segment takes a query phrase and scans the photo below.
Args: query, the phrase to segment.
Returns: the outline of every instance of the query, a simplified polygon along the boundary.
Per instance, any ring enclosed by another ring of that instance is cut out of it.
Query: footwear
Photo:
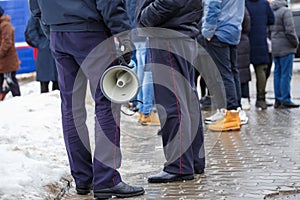
[[[282,102],[280,106],[278,107],[282,109],[289,108],[299,108],[299,104],[296,104],[292,102]]]
[[[203,174],[204,173],[204,169],[198,170],[199,169],[194,169],[194,174]]]
[[[5,86],[4,86],[2,90],[2,93],[0,93],[0,101],[3,101],[6,95],[10,90],[9,87]]]
[[[215,122],[221,119],[223,119],[226,113],[226,109],[217,109],[216,113],[209,117],[205,118],[204,123],[206,124],[210,124]]]
[[[157,135],[162,135],[162,132],[160,128],[157,132]]]
[[[245,111],[244,110],[240,110],[239,112],[240,122],[241,120],[241,125],[244,125],[248,123],[248,118]]]
[[[241,122],[239,114],[240,112],[237,110],[227,110],[224,118],[218,121],[217,121],[213,124],[209,125],[208,129],[212,131],[236,131],[240,130],[241,126]]]
[[[123,182],[120,182],[120,183],[113,187],[99,190],[94,190],[94,198],[99,199],[106,199],[111,198],[114,196],[121,198],[125,198],[130,197],[141,195],[145,192],[143,187],[133,186],[127,184]]]
[[[211,108],[211,97],[209,96],[205,96],[201,98],[200,101],[200,105],[202,110],[210,110]]]
[[[274,108],[279,108],[281,106],[281,102],[279,100],[275,99]]]
[[[141,119],[145,116],[141,113],[139,113],[138,122],[139,124],[141,121]]]
[[[77,187],[76,185],[76,190],[78,195],[85,195],[89,194],[92,188],[91,186],[85,187]]]
[[[266,100],[257,100],[255,106],[260,109],[267,109],[268,106],[266,102],[264,101]]]
[[[270,101],[265,100],[267,106],[269,107],[273,106],[273,103],[269,102]]]
[[[152,112],[147,116],[143,115],[140,120],[141,125],[148,125],[159,126],[160,124],[159,118],[158,118],[157,114],[156,114],[153,112]]]
[[[179,181],[190,180],[194,179],[194,175],[192,174],[173,174],[163,171],[159,172],[159,173],[148,177],[148,182],[151,183],[163,183]]]
[[[243,110],[250,110],[251,107],[250,100],[249,98],[242,98],[241,101],[242,106]]]

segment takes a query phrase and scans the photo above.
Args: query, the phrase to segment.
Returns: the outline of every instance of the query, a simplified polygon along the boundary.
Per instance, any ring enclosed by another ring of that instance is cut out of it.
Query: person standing
[[[226,0],[220,1],[204,0],[204,15],[202,27],[202,34],[204,38],[204,46],[214,61],[222,77],[226,94],[225,111],[217,113],[205,120],[207,121],[217,115],[221,116],[219,120],[209,126],[208,129],[214,131],[221,131],[240,130],[241,126],[240,110],[241,104],[240,106],[241,95],[240,80],[237,62],[237,45],[240,40],[242,27],[241,27],[244,16],[245,1]]]
[[[246,6],[249,12],[251,19],[251,29],[249,35],[250,45],[251,49],[250,54],[250,60],[254,67],[255,72],[256,76],[256,107],[260,109],[267,109],[268,106],[265,98],[266,92],[266,72],[270,59],[268,51],[267,36],[267,26],[274,24],[274,15],[268,1],[264,0],[246,0]]]
[[[201,16],[202,4],[202,0],[188,0],[184,1],[180,0],[138,0],[136,16],[140,30],[138,30],[139,35],[149,37],[149,45],[151,68],[153,74],[154,94],[154,98],[157,105],[159,105],[157,109],[161,125],[162,140],[166,162],[162,171],[154,175],[148,177],[148,183],[160,183],[177,181],[190,180],[194,178],[194,174],[204,173],[205,163],[203,131],[201,113],[197,92],[195,88],[193,63],[196,57],[197,42],[196,38],[199,32],[198,25]]]
[[[274,12],[275,18],[275,25],[270,26],[272,46],[272,54],[275,66],[274,73],[274,85],[275,99],[274,108],[297,108],[300,106],[291,101],[291,89],[290,85],[293,72],[293,60],[299,44],[299,41],[296,33],[294,24],[293,15],[287,4],[286,0],[272,0],[271,6]]]
[[[30,17],[28,21],[27,26],[25,32],[25,36],[30,44],[29,45],[33,47],[38,49],[37,56],[35,64],[36,64],[36,80],[40,82],[40,85],[41,93],[44,93],[49,92],[49,86],[50,80],[52,83],[52,90],[57,90],[59,89],[57,79],[57,71],[54,59],[53,58],[51,51],[49,47],[49,39],[44,35],[42,28],[41,30],[39,19],[32,17]]]
[[[154,111],[154,97],[153,86],[152,73],[150,68],[149,70],[149,65],[147,64],[149,59],[148,51],[146,48],[148,41],[147,37],[143,37],[137,36],[136,31],[135,11],[136,9],[136,0],[126,0],[127,8],[128,13],[130,17],[133,29],[132,34],[133,41],[136,49],[133,56],[136,61],[136,73],[139,79],[140,87],[138,94],[136,98],[139,101],[131,103],[138,108],[139,117],[138,118],[138,122],[142,125],[155,125],[159,127],[160,123],[156,113]]]
[[[84,195],[89,193],[92,187],[95,199],[111,198],[113,196],[124,198],[145,194],[143,187],[132,186],[123,182],[118,169],[121,164],[120,135],[120,104],[113,103],[105,97],[99,83],[101,76],[105,70],[115,65],[121,64],[125,65],[130,63],[133,48],[129,31],[131,27],[123,0],[106,1],[100,0],[50,0],[29,0],[30,9],[33,16],[39,18],[45,33],[50,39],[50,47],[56,62],[58,74],[58,81],[60,90],[63,132],[72,176],[75,181],[77,193]],[[92,97],[95,102],[95,147],[93,155],[91,152],[89,134],[86,123],[85,99],[88,79]]]
[[[5,94],[9,91],[3,91],[3,87],[2,86],[5,80],[12,94],[12,96],[20,96],[21,94],[19,86],[18,81],[16,78],[16,71],[20,68],[19,63],[19,61],[15,46],[14,37],[14,28],[11,23],[11,19],[9,15],[4,14],[4,10],[0,5],[0,89],[1,99],[3,100],[5,96]]]
[[[250,103],[250,98],[249,81],[251,81],[250,60],[250,48],[249,37],[248,35],[250,31],[251,27],[251,21],[249,13],[245,7],[245,10],[244,19],[242,25],[242,30],[241,39],[237,47],[238,53],[238,67],[240,76],[241,88],[241,104],[243,109],[245,110],[249,110],[251,106]]]

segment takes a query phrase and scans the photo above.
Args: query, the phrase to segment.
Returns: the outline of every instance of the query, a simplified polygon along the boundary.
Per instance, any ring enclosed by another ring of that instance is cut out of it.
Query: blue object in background
[[[12,25],[14,26],[15,30],[15,45],[17,49],[17,53],[20,61],[21,62],[20,66],[20,70],[17,71],[17,74],[33,72],[35,71],[34,49],[28,45],[25,41],[25,38],[24,33],[27,23],[28,20],[30,16],[30,13],[27,0],[0,0],[0,4],[4,10],[4,13],[10,16],[11,18]]]

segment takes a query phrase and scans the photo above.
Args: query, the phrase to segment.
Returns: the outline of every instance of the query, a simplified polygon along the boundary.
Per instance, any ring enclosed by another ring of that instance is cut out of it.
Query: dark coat
[[[249,13],[247,9],[245,9],[244,20],[243,18],[242,27],[242,32],[240,41],[237,47],[238,53],[238,67],[240,75],[240,79],[241,83],[245,83],[251,80],[250,63],[250,46],[249,37],[248,35],[250,31],[251,27],[251,21]]]
[[[57,81],[57,71],[54,59],[52,55],[51,51],[49,47],[49,41],[41,28],[39,20],[36,18],[31,17],[28,21],[27,28],[27,33],[33,45],[33,47],[37,47],[38,51],[36,62],[36,80],[39,81]]]
[[[14,37],[14,28],[11,23],[11,21],[9,16],[4,14],[0,18],[0,73],[4,73],[16,71],[20,68],[19,63],[19,61],[15,46]]]
[[[196,37],[199,33],[198,25],[202,15],[202,0],[162,0],[139,0],[137,3],[137,10],[136,14],[137,22],[141,27],[158,27],[165,28],[177,31],[185,35],[192,37]],[[167,37],[171,37],[168,34]]]
[[[83,1],[65,0],[29,0],[30,8],[31,12],[34,17],[41,18],[42,24],[49,26],[51,31],[57,31],[62,32],[66,31],[70,32],[101,31],[107,31],[108,33],[117,34],[131,29],[130,22],[129,22],[127,13],[123,11],[126,9],[123,0],[87,0]],[[42,10],[43,14],[40,14]]]
[[[252,64],[257,65],[262,64],[266,64],[270,61],[268,53],[267,36],[267,26],[270,25],[274,24],[274,15],[272,10],[267,0],[246,0],[246,8],[248,9],[251,19],[251,30],[249,34],[250,44],[251,48],[250,59]]]
[[[277,0],[272,2],[271,6],[274,12],[275,18],[275,24],[270,27],[271,34],[272,48],[272,53],[273,57],[280,57],[285,56],[289,54],[293,54],[297,52],[297,48],[299,44],[299,41],[296,33],[293,16],[292,12],[287,6],[287,2],[284,0]]]

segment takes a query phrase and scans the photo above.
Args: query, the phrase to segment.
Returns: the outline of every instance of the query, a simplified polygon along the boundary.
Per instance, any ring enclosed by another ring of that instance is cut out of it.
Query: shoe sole
[[[141,125],[146,126],[160,126],[160,123],[146,122],[139,122]]]
[[[148,179],[148,182],[151,183],[164,183],[175,182],[179,181],[192,180],[194,179],[194,175],[187,175],[185,176],[181,176],[170,180],[166,179]]]
[[[242,128],[240,127],[231,127],[233,128],[222,129],[218,129],[208,128],[209,130],[217,132],[223,132],[234,131],[238,131]]]
[[[95,192],[94,197],[96,200],[103,199],[108,199],[113,197],[124,198],[132,197],[142,195],[146,192],[144,191],[139,191],[139,192],[127,194],[123,194],[113,193],[114,192],[110,193],[96,193]]]

